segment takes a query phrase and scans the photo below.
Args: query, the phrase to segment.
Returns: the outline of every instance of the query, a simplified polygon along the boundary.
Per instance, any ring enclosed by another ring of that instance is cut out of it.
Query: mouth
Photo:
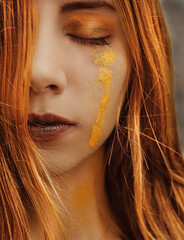
[[[65,134],[75,126],[76,126],[76,123],[71,121],[70,120],[54,114],[48,113],[40,115],[33,113],[31,114],[29,114],[28,123],[28,127],[31,135],[35,140],[42,141],[49,141],[54,140],[59,138]]]

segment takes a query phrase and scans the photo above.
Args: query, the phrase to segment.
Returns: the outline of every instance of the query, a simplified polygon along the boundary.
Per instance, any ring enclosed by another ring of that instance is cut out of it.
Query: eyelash
[[[92,47],[93,46],[103,46],[107,45],[110,46],[110,44],[108,40],[108,38],[109,40],[111,36],[110,35],[105,37],[97,38],[83,38],[69,33],[65,35],[67,36],[74,42],[76,42],[82,45],[88,45]]]

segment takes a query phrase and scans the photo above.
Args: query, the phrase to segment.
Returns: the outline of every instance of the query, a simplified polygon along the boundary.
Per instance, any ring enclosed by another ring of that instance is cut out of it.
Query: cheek
[[[118,58],[116,51],[110,48],[108,48],[108,49],[102,52],[97,51],[91,54],[93,58],[93,62],[99,67],[97,76],[96,81],[97,86],[103,91],[103,95],[100,101],[100,105],[96,118],[96,120],[93,125],[91,129],[91,135],[89,141],[89,146],[92,147],[98,142],[102,135],[102,128],[104,124],[104,122],[108,122],[107,121],[106,119],[109,114],[107,113],[114,111],[114,104],[115,106],[118,99],[118,93],[120,89],[120,85],[122,85],[122,81],[123,75],[125,71],[125,65],[123,60],[122,57]]]

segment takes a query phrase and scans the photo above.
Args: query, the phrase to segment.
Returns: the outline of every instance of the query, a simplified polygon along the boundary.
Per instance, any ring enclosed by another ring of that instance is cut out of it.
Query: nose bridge
[[[61,58],[59,54],[58,56],[57,41],[54,39],[57,37],[57,33],[55,30],[54,17],[47,15],[43,15],[43,17],[41,16],[39,20],[38,33],[36,46],[33,61],[31,79],[31,87],[34,92],[39,93],[47,90],[53,90],[59,92],[63,91],[66,85],[66,79],[64,71],[62,67]]]

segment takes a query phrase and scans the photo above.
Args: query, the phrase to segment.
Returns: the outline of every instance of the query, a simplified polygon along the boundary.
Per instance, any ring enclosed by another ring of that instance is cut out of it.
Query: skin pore
[[[70,239],[74,240],[88,240],[118,239],[119,230],[113,221],[107,202],[104,185],[105,154],[104,143],[112,131],[115,125],[126,79],[127,71],[127,56],[120,25],[116,12],[106,5],[112,1],[100,2],[99,6],[89,5],[95,1],[37,0],[39,17],[38,28],[38,36],[32,70],[30,93],[30,113],[42,114],[47,113],[53,113],[75,122],[76,126],[60,138],[52,141],[37,143],[40,145],[45,163],[52,175],[59,193],[69,213],[65,220]],[[33,213],[31,224],[31,240],[44,239],[37,219]]]

